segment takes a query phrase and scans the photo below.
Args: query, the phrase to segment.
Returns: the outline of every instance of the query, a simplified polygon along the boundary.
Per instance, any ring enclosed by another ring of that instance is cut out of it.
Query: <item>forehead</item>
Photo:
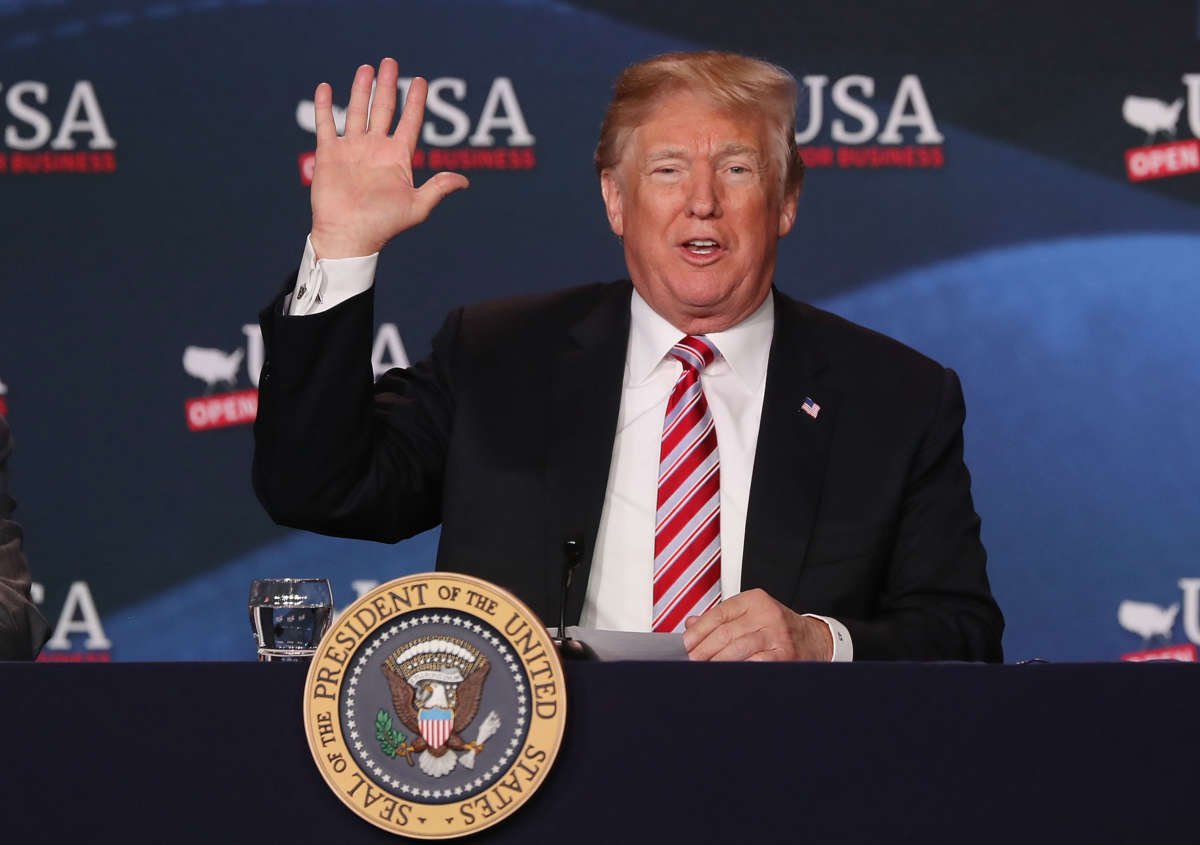
[[[625,153],[639,160],[670,150],[692,155],[718,154],[731,150],[767,157],[768,131],[766,120],[761,114],[732,110],[703,95],[688,91],[680,91],[664,95],[652,105],[643,120],[633,130]]]

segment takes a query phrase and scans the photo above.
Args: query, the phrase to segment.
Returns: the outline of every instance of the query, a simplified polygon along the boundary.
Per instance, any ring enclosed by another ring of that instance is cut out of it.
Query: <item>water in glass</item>
[[[305,661],[311,658],[319,641],[328,629],[332,616],[332,597],[328,581],[324,579],[262,579],[253,582],[249,602],[250,621],[260,661],[294,660]]]

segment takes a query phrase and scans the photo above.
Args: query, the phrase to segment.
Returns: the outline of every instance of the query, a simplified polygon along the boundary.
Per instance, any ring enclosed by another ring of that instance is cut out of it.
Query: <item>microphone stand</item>
[[[583,547],[580,541],[572,538],[565,541],[563,545],[564,563],[558,634],[551,639],[563,660],[594,660],[598,659],[594,651],[583,641],[567,637],[565,633],[566,629],[566,609],[574,572],[582,559]]]

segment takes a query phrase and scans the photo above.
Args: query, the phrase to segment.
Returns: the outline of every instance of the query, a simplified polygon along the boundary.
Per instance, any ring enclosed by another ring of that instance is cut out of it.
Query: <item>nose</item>
[[[687,201],[687,214],[692,217],[701,218],[713,218],[721,216],[721,208],[715,174],[697,168],[689,181],[689,191]]]

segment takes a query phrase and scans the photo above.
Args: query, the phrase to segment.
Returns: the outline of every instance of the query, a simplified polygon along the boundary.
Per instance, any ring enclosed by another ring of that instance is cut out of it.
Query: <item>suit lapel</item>
[[[547,470],[550,521],[548,527],[553,558],[546,570],[547,607],[558,609],[561,601],[562,543],[574,538],[583,544],[583,558],[574,576],[566,613],[568,624],[576,624],[581,614],[607,486],[620,403],[629,332],[631,286],[627,283],[607,288],[597,306],[569,329],[566,349],[557,362],[552,390],[551,423]]]
[[[816,516],[839,399],[837,392],[821,379],[827,363],[812,332],[812,320],[805,320],[804,306],[775,291],[775,323],[748,506],[742,573],[742,590],[761,588],[786,605],[793,600]],[[808,398],[820,406],[816,419],[801,409]]]

